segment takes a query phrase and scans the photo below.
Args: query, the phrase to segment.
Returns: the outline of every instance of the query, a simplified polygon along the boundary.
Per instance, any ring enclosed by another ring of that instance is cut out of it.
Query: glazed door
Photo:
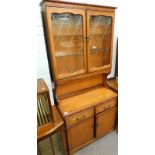
[[[113,41],[113,27],[114,17],[114,13],[103,12],[97,11],[87,11],[87,42],[88,63],[88,71],[90,72],[97,71],[109,68],[111,68],[111,61],[112,51],[113,45],[112,47]]]
[[[47,7],[46,9],[46,13],[48,36],[48,42],[50,51],[50,57],[52,65],[55,75],[54,75],[56,79],[61,79],[82,74],[86,72],[86,43],[83,38],[87,37],[86,36],[85,14],[85,10],[75,9],[63,8]]]
[[[94,129],[94,121],[92,116],[91,118],[89,118],[74,126],[68,129],[67,130],[68,141],[69,149],[71,150],[79,146],[92,139],[93,139],[94,133],[93,135]]]
[[[115,127],[116,119],[116,107],[113,107],[113,108],[106,110],[108,111],[103,112],[100,114],[96,115],[96,137],[99,137],[105,134],[113,128]]]

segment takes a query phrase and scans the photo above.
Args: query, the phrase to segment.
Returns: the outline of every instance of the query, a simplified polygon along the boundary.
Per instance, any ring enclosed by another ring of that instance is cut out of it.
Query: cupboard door
[[[86,36],[85,14],[85,10],[75,9],[63,8],[47,7],[46,10],[46,15],[48,35],[48,39],[50,58],[55,75],[54,75],[56,79],[61,79],[69,77],[78,75],[86,72],[86,43],[83,38],[87,37]]]
[[[74,126],[68,129],[67,130],[68,142],[69,148],[70,150],[76,148],[76,147],[81,145],[86,142],[92,139],[93,139],[94,134],[93,136],[94,128],[93,130],[94,122],[93,117],[92,117],[90,118],[89,118]]]
[[[101,113],[101,114],[96,115],[96,137],[99,137],[103,135],[109,131],[111,129],[115,127],[116,117],[116,107],[114,107],[106,111]]]
[[[114,13],[103,12],[95,11],[87,11],[87,34],[88,40],[87,44],[88,62],[88,71],[90,72],[97,71],[109,68],[111,68],[111,60],[113,45],[112,47],[113,41],[113,29],[114,17]]]

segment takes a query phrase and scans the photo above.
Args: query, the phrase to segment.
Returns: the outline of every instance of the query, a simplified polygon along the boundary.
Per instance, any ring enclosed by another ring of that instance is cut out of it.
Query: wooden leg
[[[60,146],[62,151],[64,152],[64,150],[62,142],[61,134],[61,130],[59,130],[58,135],[60,139]]]
[[[54,150],[52,137],[50,137],[51,145],[53,155],[55,155],[55,151]]]
[[[74,152],[73,151],[69,151],[69,155],[74,155]]]
[[[39,143],[37,143],[37,155],[41,155],[40,146],[39,148]]]
[[[64,155],[68,155],[67,142],[65,130],[65,126],[63,125],[64,126],[60,127],[60,135],[63,149],[63,153]]]

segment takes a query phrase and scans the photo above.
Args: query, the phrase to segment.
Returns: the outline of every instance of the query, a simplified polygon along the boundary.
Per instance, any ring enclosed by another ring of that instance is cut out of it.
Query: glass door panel
[[[85,56],[86,44],[83,40],[86,34],[85,30],[84,17],[84,11],[80,10],[66,9],[59,8],[59,10],[50,10],[54,11],[50,13],[50,25],[49,25],[52,29],[52,40],[53,38],[52,45],[53,47],[52,56],[55,62],[54,67],[57,79],[60,79],[84,73],[86,71],[85,60]]]
[[[95,71],[103,69],[110,68],[111,60],[111,48],[112,30],[112,17],[104,14],[103,12],[88,11],[88,17],[87,15],[88,24],[87,33],[89,41],[87,51],[88,49],[88,65],[89,71]]]

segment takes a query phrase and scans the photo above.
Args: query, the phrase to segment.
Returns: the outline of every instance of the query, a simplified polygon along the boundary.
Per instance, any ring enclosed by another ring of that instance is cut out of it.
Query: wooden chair
[[[53,142],[53,138],[56,134],[60,139],[60,146],[62,151],[64,155],[68,155],[67,151],[66,136],[64,130],[64,123],[56,107],[51,105],[50,97],[48,88],[43,79],[38,79],[37,82],[37,149],[38,147],[37,154],[40,155],[44,155],[44,151],[41,150],[40,145],[41,145],[43,149],[49,147],[49,146],[46,145],[50,143],[50,149],[52,155],[55,155],[54,143]],[[46,140],[47,144],[44,144]]]

